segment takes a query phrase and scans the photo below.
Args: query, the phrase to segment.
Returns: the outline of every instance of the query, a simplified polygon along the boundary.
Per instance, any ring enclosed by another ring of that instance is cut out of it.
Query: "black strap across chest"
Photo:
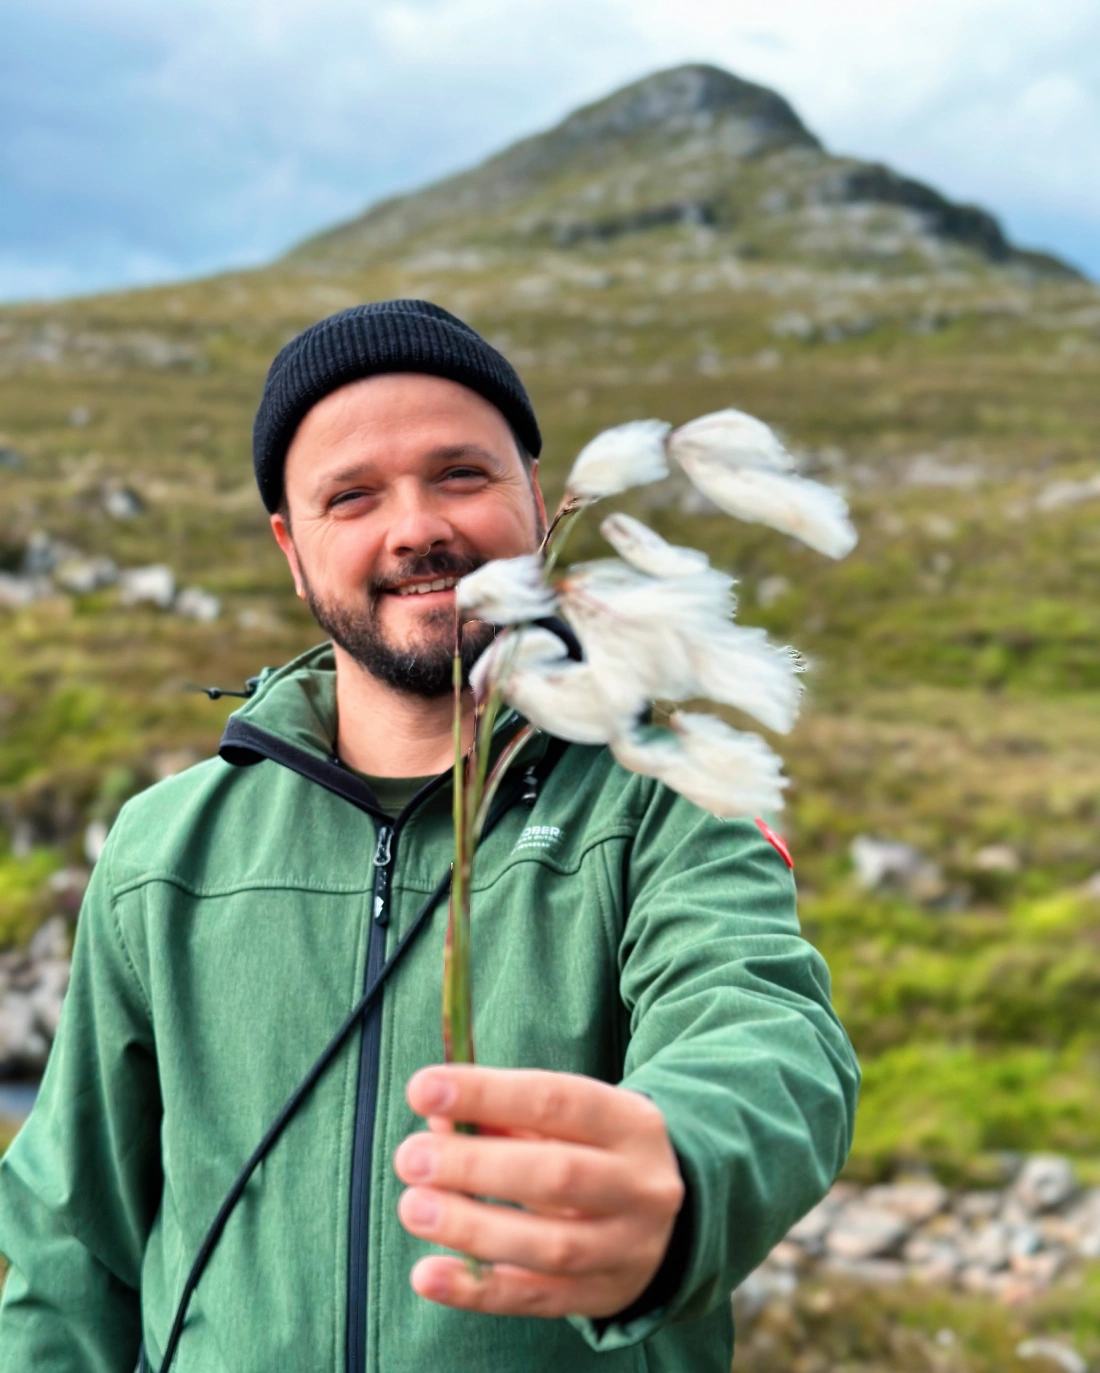
[[[158,1373],[167,1373],[178,1346],[190,1300],[230,1216],[251,1177],[361,1018],[371,1009],[386,982],[450,888],[449,870],[439,881],[377,975],[346,1016],[277,1115],[236,1177],[209,1227],[183,1287]],[[251,765],[267,758],[290,768],[372,814],[377,814],[377,804],[368,787],[359,778],[244,721],[229,720],[220,750],[224,760],[239,765]],[[520,799],[531,802],[568,745],[564,741],[551,738],[541,759],[518,784],[512,784],[495,804],[484,829],[486,835]],[[143,1347],[135,1373],[152,1373]]]

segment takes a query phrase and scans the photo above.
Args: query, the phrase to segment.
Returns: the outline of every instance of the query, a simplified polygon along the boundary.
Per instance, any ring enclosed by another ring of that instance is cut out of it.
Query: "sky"
[[[520,137],[550,126],[574,109],[650,72],[686,61],[708,61],[779,90],[831,151],[882,161],[952,197],[991,209],[1017,244],[1054,251],[1100,280],[1100,4],[1092,0],[776,0],[757,6],[718,0],[302,0],[5,0],[0,58],[0,301],[52,297],[172,280],[268,261],[313,232],[355,215],[373,201],[468,166]]]

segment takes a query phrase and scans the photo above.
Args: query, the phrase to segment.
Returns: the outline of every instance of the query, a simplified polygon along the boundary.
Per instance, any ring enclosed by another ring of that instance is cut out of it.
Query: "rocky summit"
[[[974,260],[1021,266],[1041,275],[1074,276],[1072,268],[1048,255],[1022,251],[1009,243],[995,218],[981,208],[953,203],[931,188],[883,166],[829,153],[780,94],[710,65],[687,65],[654,74],[570,115],[555,128],[515,144],[481,165],[410,195],[390,200],[298,247],[291,260],[304,266],[364,267],[422,250],[559,248],[631,238],[685,224],[711,228],[720,247],[750,259],[852,267],[871,264],[906,271]]]

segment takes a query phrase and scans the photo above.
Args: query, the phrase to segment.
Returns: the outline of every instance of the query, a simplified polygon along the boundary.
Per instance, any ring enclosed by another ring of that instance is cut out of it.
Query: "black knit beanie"
[[[329,393],[354,380],[388,372],[420,372],[454,380],[479,393],[501,411],[521,444],[533,458],[538,456],[543,442],[527,392],[511,364],[472,328],[442,308],[426,301],[398,299],[359,305],[327,317],[296,336],[278,353],[269,370],[253,430],[254,468],[262,499],[269,512],[277,511],[282,495],[285,457],[297,427],[309,409]]]

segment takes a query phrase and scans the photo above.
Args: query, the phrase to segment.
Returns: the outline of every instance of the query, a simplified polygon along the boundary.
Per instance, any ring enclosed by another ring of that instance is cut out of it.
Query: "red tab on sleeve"
[[[777,850],[789,868],[793,869],[793,859],[789,850],[783,839],[776,833],[761,819],[757,818],[756,823],[762,834]]]

